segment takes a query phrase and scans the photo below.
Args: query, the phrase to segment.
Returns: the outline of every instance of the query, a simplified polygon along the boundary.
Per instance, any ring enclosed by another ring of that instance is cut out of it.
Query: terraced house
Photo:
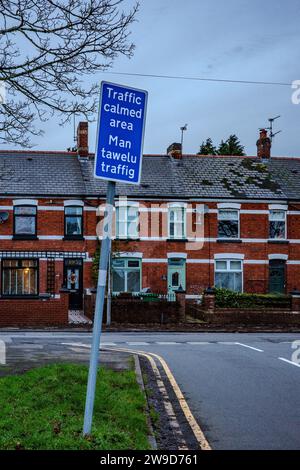
[[[112,288],[114,293],[127,292],[138,293],[147,288],[154,292],[166,293],[182,288],[188,298],[197,298],[208,286],[220,286],[239,291],[264,293],[269,292],[287,293],[300,287],[300,158],[270,157],[270,140],[263,130],[257,142],[258,153],[256,157],[243,157],[182,155],[179,143],[171,145],[165,155],[145,155],[143,163],[142,183],[138,186],[117,184],[116,194],[114,258],[112,262]],[[102,206],[105,198],[106,182],[93,179],[93,155],[88,150],[88,123],[79,123],[77,152],[0,151],[0,248],[1,270],[0,325],[64,324],[68,322],[68,312],[83,309],[83,298],[94,286],[92,275],[92,262],[98,244],[97,231],[103,217]]]

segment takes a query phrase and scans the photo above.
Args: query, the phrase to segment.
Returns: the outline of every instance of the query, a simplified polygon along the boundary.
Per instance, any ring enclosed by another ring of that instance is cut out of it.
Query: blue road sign
[[[108,82],[101,82],[100,108],[98,126],[94,177],[112,181],[134,184],[139,184],[141,176],[143,143],[147,100],[148,93],[146,91],[119,85]]]

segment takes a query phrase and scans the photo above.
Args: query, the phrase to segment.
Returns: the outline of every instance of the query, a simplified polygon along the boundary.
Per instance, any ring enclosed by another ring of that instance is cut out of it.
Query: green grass
[[[87,379],[87,366],[63,364],[55,364],[45,367],[33,369],[22,375],[4,377],[0,379],[0,401],[1,405],[0,422],[0,449],[47,449],[86,450],[149,449],[147,423],[145,413],[145,398],[137,383],[134,371],[117,372],[105,369],[101,369],[98,374],[97,388],[92,433],[87,439],[82,436],[83,415],[84,409]]]

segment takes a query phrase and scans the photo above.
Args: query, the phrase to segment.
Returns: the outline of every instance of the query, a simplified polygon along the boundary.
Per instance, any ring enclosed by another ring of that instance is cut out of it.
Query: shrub
[[[215,303],[216,307],[223,308],[290,308],[290,297],[286,295],[276,294],[254,294],[235,292],[227,289],[221,288],[215,288]]]

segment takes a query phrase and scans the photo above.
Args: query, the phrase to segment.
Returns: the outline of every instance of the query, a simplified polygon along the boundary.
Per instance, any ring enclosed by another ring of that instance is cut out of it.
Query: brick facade
[[[192,299],[215,284],[215,270],[218,260],[240,260],[243,292],[268,293],[270,265],[278,259],[281,263],[284,278],[283,293],[300,289],[300,188],[299,183],[300,159],[270,158],[264,141],[257,157],[188,156],[175,149],[175,155],[144,156],[142,185],[137,186],[117,185],[117,199],[124,196],[139,207],[139,232],[136,240],[118,240],[112,245],[117,256],[139,259],[141,280],[140,289],[149,288],[153,292],[166,294],[169,290],[170,260],[181,259],[184,273],[183,288],[187,299]],[[0,214],[9,214],[0,226],[0,325],[66,323],[66,301],[74,309],[74,292],[61,293],[61,288],[68,285],[67,264],[70,259],[79,264],[82,280],[78,309],[82,309],[83,294],[94,287],[92,276],[92,261],[98,245],[97,234],[101,235],[103,212],[96,209],[104,205],[105,183],[93,178],[93,155],[88,153],[88,128],[86,123],[79,123],[77,152],[0,152],[0,161],[3,177],[0,182]],[[3,271],[6,260],[33,259],[37,260],[38,285],[33,296],[17,298],[5,296]],[[21,199],[33,200],[36,208],[36,237],[17,239],[14,235],[14,207]],[[239,227],[238,238],[230,239],[218,238],[218,215],[221,207],[238,207]],[[169,219],[170,204],[182,203],[186,220],[186,238],[170,240]],[[82,236],[65,238],[65,209],[71,205],[82,207]],[[280,239],[269,240],[269,219],[272,207],[284,206],[286,235]],[[45,300],[46,293],[51,296]]]
[[[287,224],[287,242],[268,241],[268,203],[245,202],[241,204],[240,215],[240,238],[238,242],[217,241],[217,202],[206,202],[210,211],[206,216],[203,245],[195,250],[185,241],[169,241],[166,237],[166,216],[164,212],[157,212],[155,218],[159,226],[159,240],[151,238],[151,201],[138,202],[143,209],[141,213],[143,229],[138,240],[126,241],[118,240],[116,245],[118,253],[139,253],[142,257],[141,277],[142,281],[141,288],[149,287],[154,292],[167,293],[168,256],[171,252],[175,258],[177,253],[186,255],[186,296],[200,295],[208,286],[214,286],[214,261],[216,255],[228,253],[229,259],[233,253],[243,256],[243,290],[247,292],[268,293],[269,256],[286,255],[286,276],[285,293],[300,288],[300,215],[295,214],[300,206],[294,204],[288,207]],[[83,223],[84,231],[82,240],[64,240],[64,198],[47,198],[38,199],[37,226],[37,240],[13,240],[13,202],[17,198],[6,198],[1,200],[1,206],[6,208],[9,214],[8,221],[0,225],[1,253],[13,253],[16,258],[23,252],[40,252],[45,254],[39,260],[39,294],[45,294],[47,290],[47,253],[57,252],[55,259],[55,295],[58,301],[61,287],[65,285],[63,257],[67,257],[67,252],[76,253],[78,258],[83,257],[83,290],[94,287],[91,274],[91,263],[97,246],[96,227],[101,219],[96,212],[96,207],[104,201],[94,199],[84,200]],[[0,303],[0,324],[33,324],[42,323],[49,324],[65,322],[65,313],[55,316],[55,310],[61,308],[55,299],[46,301],[25,299],[2,299]],[[166,207],[166,200],[154,201],[156,210]],[[189,203],[192,212],[198,201]],[[196,214],[192,213],[194,225]],[[43,311],[42,317],[38,311]]]

